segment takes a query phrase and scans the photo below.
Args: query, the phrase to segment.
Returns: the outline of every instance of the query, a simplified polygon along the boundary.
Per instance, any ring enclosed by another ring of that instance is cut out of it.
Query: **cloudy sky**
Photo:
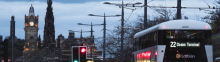
[[[68,36],[68,30],[79,31],[82,29],[84,31],[88,31],[90,30],[90,26],[77,25],[77,23],[89,24],[93,23],[94,24],[103,24],[103,19],[105,18],[101,17],[88,16],[88,14],[103,15],[104,13],[107,15],[114,15],[121,14],[121,8],[118,7],[114,5],[109,5],[103,4],[103,2],[120,3],[121,3],[121,0],[53,0],[53,4],[52,4],[54,16],[55,32],[56,39],[58,35],[62,34],[66,39]],[[15,24],[16,28],[14,29],[16,30],[15,35],[19,38],[24,39],[25,35],[24,30],[24,16],[29,14],[29,9],[32,3],[35,11],[35,15],[39,15],[39,29],[38,33],[41,37],[42,41],[43,39],[43,31],[45,22],[46,9],[47,7],[46,0],[31,0],[33,1],[27,0],[0,0],[0,35],[2,35],[4,39],[5,37],[10,35],[10,26],[11,16],[14,15],[16,23]],[[203,1],[205,1],[212,7],[215,5],[213,4],[215,0],[182,0],[182,7],[208,7],[206,3]],[[197,20],[196,15],[200,15],[198,16],[201,17],[208,15],[205,11],[201,11],[198,9],[182,9],[182,12],[184,12],[184,15],[189,17],[189,19]],[[126,9],[125,10],[125,19],[127,19],[131,13],[130,19],[129,17],[128,21],[135,21],[138,15],[143,15],[144,11],[144,8],[140,8],[132,12],[132,10]],[[115,29],[114,26],[119,25],[120,25],[120,21],[121,17],[108,17],[106,18],[107,26],[106,25],[108,31],[109,30]],[[157,5],[172,6],[176,6],[177,4],[177,0],[153,0],[147,5]],[[103,35],[103,26],[94,26],[93,28],[95,37],[102,37]],[[144,3],[144,0],[124,0],[124,3],[134,3],[139,2]],[[148,8],[148,15],[152,15],[156,13],[152,10],[153,9]],[[89,31],[88,33],[83,33],[84,38],[85,37],[90,36],[90,35]],[[76,37],[80,37],[80,33],[76,33],[75,35]],[[174,10],[176,9],[171,9]],[[208,9],[211,10],[213,9]]]

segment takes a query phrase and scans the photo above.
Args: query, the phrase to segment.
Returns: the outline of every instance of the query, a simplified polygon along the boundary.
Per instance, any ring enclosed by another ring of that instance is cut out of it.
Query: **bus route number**
[[[171,43],[170,46],[171,47],[176,47],[176,42],[169,42]]]

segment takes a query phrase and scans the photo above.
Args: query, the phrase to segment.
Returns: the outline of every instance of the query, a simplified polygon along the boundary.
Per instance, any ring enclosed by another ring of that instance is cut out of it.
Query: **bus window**
[[[186,30],[170,30],[166,31],[166,38],[169,39],[204,39],[204,31],[200,31]]]

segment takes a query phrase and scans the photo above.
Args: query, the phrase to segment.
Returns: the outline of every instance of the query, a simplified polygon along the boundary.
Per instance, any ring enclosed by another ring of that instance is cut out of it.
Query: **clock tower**
[[[38,16],[35,16],[34,11],[34,9],[32,5],[31,6],[29,10],[29,14],[27,17],[25,14],[25,29],[24,27],[25,35],[25,49],[23,50],[27,51],[31,51],[30,52],[35,49],[38,49],[38,43],[40,43],[40,41],[38,39],[38,28],[39,30],[38,25]]]

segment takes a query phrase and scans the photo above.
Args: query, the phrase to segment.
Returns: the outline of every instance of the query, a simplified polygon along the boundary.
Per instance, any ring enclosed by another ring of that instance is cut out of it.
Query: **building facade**
[[[41,45],[37,43],[41,42],[38,40],[41,38],[38,38],[38,29],[39,31],[38,24],[38,16],[35,16],[34,12],[34,8],[31,4],[31,6],[29,10],[29,14],[27,17],[25,14],[25,29],[24,27],[25,35],[25,44],[23,53],[24,59],[24,61],[28,59],[28,57],[27,57],[29,53],[36,49],[39,49],[39,47],[37,46]]]

